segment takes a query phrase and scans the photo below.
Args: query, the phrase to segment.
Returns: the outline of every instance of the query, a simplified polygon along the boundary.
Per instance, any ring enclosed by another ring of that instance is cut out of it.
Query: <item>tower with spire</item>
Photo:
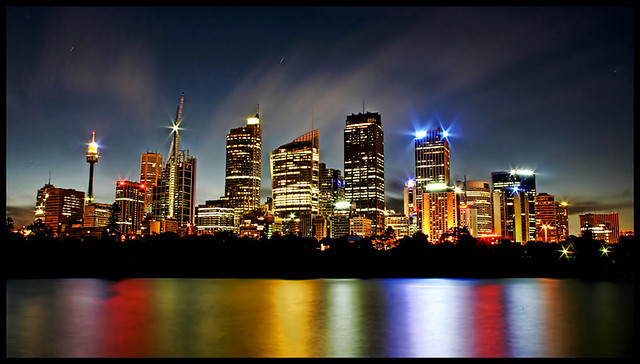
[[[85,200],[85,204],[94,203],[93,185],[94,165],[98,162],[100,155],[99,156],[98,146],[95,140],[95,130],[92,134],[92,141],[89,143],[86,155],[86,161],[90,164],[89,181],[88,191],[87,196]]]
[[[195,219],[195,185],[196,159],[189,155],[189,150],[180,150],[180,134],[185,96],[182,92],[178,106],[175,120],[170,121],[173,137],[167,160],[157,186],[153,187],[152,200],[152,215],[154,219],[173,223],[164,223],[168,228],[163,231],[174,231],[168,226],[175,226],[179,229],[194,225]]]

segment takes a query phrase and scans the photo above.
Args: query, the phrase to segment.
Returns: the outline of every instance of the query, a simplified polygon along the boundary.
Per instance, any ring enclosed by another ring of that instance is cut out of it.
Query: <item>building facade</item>
[[[83,216],[83,227],[88,228],[103,227],[107,226],[108,221],[111,215],[111,205],[102,203],[94,203],[85,204]]]
[[[240,215],[256,210],[260,207],[262,155],[262,131],[260,123],[259,111],[257,109],[256,116],[247,119],[245,126],[232,129],[226,137],[226,157],[225,180],[225,199],[229,201],[229,207],[237,209]]]
[[[82,224],[83,214],[85,202],[85,192],[69,189],[57,188],[48,183],[42,188],[38,190],[36,201],[35,220],[40,219],[57,235],[65,231],[65,229],[74,225]]]
[[[313,217],[319,213],[320,174],[319,167],[319,146],[318,130],[316,129],[297,138],[293,141],[270,152],[270,161],[272,184],[272,199],[274,215],[290,222],[292,234],[296,231],[300,236],[311,237],[313,229],[312,223]]]
[[[457,189],[451,186],[447,186],[443,183],[426,184],[422,197],[423,208],[421,212],[422,218],[422,227],[421,231],[427,236],[429,241],[433,243],[438,243],[442,235],[450,229],[459,226],[459,216],[458,212],[459,198],[459,194]]]
[[[207,234],[214,234],[220,232],[225,232],[240,233],[236,227],[234,209],[229,207],[226,201],[217,200],[213,201],[211,200],[204,203],[206,204],[197,206],[197,231],[198,235]]]
[[[372,234],[377,235],[384,233],[385,192],[384,167],[384,140],[380,114],[367,112],[347,116],[346,125],[344,132],[344,162],[345,184],[345,199],[356,204],[357,214],[364,216],[372,221]]]
[[[153,189],[159,185],[159,181],[162,177],[162,154],[148,152],[141,155],[140,170],[140,183],[146,187],[147,193],[145,204],[145,213],[152,214]]]
[[[532,171],[514,169],[508,172],[503,171],[497,172],[492,172],[492,190],[494,201],[493,207],[494,223],[495,232],[514,242],[523,243],[535,239],[536,235],[536,225],[535,204],[536,198],[535,175]]]
[[[591,214],[593,213],[579,215],[580,229],[583,234],[590,231],[594,239],[602,240],[609,244],[613,243],[617,243],[620,236],[620,232],[619,217],[617,212],[613,212],[606,214]]]
[[[418,211],[417,218],[418,216],[417,226],[423,226],[422,219],[423,214],[422,211],[423,206],[422,202],[423,194],[427,185],[434,184],[444,184],[450,187],[450,148],[446,133],[441,127],[433,130],[422,131],[418,131],[415,136],[414,144],[415,160],[415,184],[417,193],[415,203]]]
[[[116,222],[122,234],[131,235],[142,234],[142,223],[144,219],[145,211],[146,190],[145,186],[137,182],[121,180],[116,182],[115,204],[120,208],[119,216]]]
[[[389,211],[389,213],[385,217],[385,225],[387,230],[390,226],[393,230],[397,239],[407,236],[411,236],[410,229],[410,221],[409,217],[402,213],[397,213],[393,211]]]
[[[560,240],[560,233],[558,217],[559,213],[558,208],[559,204],[555,201],[555,197],[546,193],[540,193],[536,195],[535,211],[536,217],[536,240],[552,243],[558,243]]]
[[[475,222],[471,223],[475,226],[470,232],[472,236],[477,237],[489,234],[493,234],[494,230],[493,221],[492,200],[491,188],[489,182],[479,181],[457,181],[457,187],[462,190],[462,194],[461,199],[464,204],[469,207],[469,218]],[[473,216],[475,211],[475,219]]]
[[[408,217],[409,223],[409,235],[412,236],[419,230],[418,220],[419,220],[418,216],[419,214],[416,200],[417,192],[414,178],[409,180],[404,183],[403,198],[403,207],[404,215]]]

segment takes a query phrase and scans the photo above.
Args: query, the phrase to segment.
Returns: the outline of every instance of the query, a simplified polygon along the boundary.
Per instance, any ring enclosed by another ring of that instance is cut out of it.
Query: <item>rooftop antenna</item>
[[[51,184],[51,170],[49,170],[49,175],[48,184]]]
[[[363,115],[365,112],[365,103],[363,98]]]

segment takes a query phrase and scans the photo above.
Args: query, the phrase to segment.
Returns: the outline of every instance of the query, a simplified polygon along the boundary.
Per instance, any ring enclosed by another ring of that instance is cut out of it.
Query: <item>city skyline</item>
[[[7,13],[7,215],[22,225],[18,212],[28,212],[32,223],[37,191],[51,178],[52,185],[86,192],[88,168],[85,158],[87,135],[95,131],[101,154],[94,171],[95,202],[115,201],[115,180],[139,181],[140,155],[154,149],[166,159],[170,143],[169,127],[177,96],[186,93],[180,145],[198,160],[195,206],[224,195],[224,136],[260,108],[264,150],[272,150],[315,127],[320,130],[320,162],[344,172],[342,134],[346,117],[361,110],[380,113],[385,140],[385,207],[401,212],[404,181],[412,177],[414,131],[443,127],[451,136],[451,182],[465,179],[490,182],[492,172],[520,168],[536,170],[537,191],[569,202],[570,234],[579,235],[578,214],[619,211],[621,230],[633,229],[633,117],[632,8],[286,8],[67,8],[7,8]],[[262,203],[271,193],[268,156],[262,155]],[[162,48],[185,38],[179,63],[163,61],[170,53]],[[153,31],[169,14],[192,19],[191,23],[167,22],[167,33]],[[254,30],[223,21],[228,18],[253,20]],[[374,29],[366,25],[383,12],[388,18]],[[207,17],[222,20],[210,29],[200,28]],[[460,21],[460,28],[442,27],[448,19]],[[491,20],[510,23],[492,27]],[[138,16],[145,26],[133,27]],[[234,41],[227,41],[219,32],[227,33]]]

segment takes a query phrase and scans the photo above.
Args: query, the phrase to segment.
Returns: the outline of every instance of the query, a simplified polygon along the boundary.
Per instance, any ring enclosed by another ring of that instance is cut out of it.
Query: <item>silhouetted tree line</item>
[[[13,227],[8,218],[5,245],[5,265],[8,278],[87,277],[113,278],[142,277],[211,277],[318,278],[449,277],[471,278],[528,277],[615,279],[629,280],[634,278],[636,240],[631,237],[621,237],[619,243],[606,245],[589,237],[572,237],[561,243],[529,242],[523,245],[504,240],[494,245],[465,234],[456,233],[454,240],[431,245],[423,233],[400,239],[395,247],[388,250],[376,250],[368,237],[353,242],[346,237],[320,240],[289,235],[255,239],[222,232],[212,235],[192,235],[181,237],[173,232],[122,241],[117,234],[105,234],[101,237],[69,238],[54,238],[44,225],[35,221],[30,227],[34,234],[28,237],[12,232]],[[322,252],[321,245],[330,247]]]

